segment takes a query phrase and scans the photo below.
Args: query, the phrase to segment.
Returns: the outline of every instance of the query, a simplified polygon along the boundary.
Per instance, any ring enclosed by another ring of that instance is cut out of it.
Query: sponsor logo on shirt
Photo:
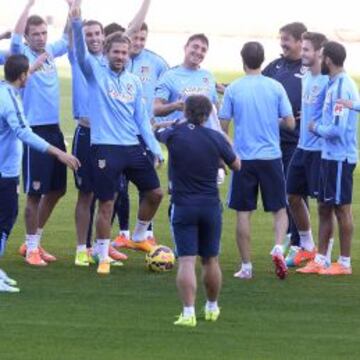
[[[209,86],[202,87],[200,86],[188,86],[190,87],[185,87],[182,92],[182,96],[186,98],[187,97],[191,95],[202,95],[209,96],[210,91]]]
[[[130,103],[134,101],[135,99],[135,93],[133,84],[129,83],[127,84],[126,85],[126,91],[122,91],[120,93],[118,90],[111,86],[109,87],[108,94],[110,98],[120,101],[124,103]]]

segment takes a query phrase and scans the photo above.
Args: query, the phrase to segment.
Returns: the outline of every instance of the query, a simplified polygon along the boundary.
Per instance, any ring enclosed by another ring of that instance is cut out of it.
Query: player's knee
[[[289,194],[288,196],[288,200],[290,207],[293,207],[299,205],[301,201],[301,197],[297,195]]]
[[[99,202],[99,206],[98,213],[103,219],[111,219],[113,211],[113,202],[111,201],[107,201],[105,202]]]
[[[153,190],[149,192],[148,192],[147,196],[150,201],[155,204],[159,204],[162,200],[163,196],[163,192],[161,188],[158,188]]]

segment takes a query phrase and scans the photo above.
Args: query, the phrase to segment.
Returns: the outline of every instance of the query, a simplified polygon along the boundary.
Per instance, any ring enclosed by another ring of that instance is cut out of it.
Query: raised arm
[[[16,34],[23,35],[25,31],[26,24],[29,14],[30,11],[32,7],[35,3],[35,0],[28,0],[28,1],[16,24],[14,29],[14,33]]]
[[[150,6],[151,0],[143,0],[143,2],[140,8],[134,17],[131,21],[124,35],[130,37],[135,33],[139,31],[143,23],[144,22]]]
[[[9,39],[11,38],[11,31],[6,31],[0,34],[0,40]]]
[[[70,17],[72,25],[73,39],[73,45],[75,49],[75,55],[82,71],[86,78],[92,75],[92,69],[90,57],[87,50],[82,29],[82,25],[81,12],[79,4],[82,0],[74,0],[73,4],[70,11]]]

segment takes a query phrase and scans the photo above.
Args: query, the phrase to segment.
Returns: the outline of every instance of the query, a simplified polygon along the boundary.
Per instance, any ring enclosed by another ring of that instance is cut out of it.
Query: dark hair
[[[316,51],[320,50],[325,44],[327,41],[327,39],[325,35],[321,33],[313,32],[306,32],[302,34],[302,40],[307,40],[311,42],[315,50]]]
[[[323,57],[329,57],[332,62],[335,66],[342,67],[344,64],[346,57],[346,51],[345,47],[341,44],[337,42],[333,41],[329,41],[324,45],[323,52]]]
[[[186,99],[185,104],[185,116],[189,123],[196,125],[200,125],[206,121],[209,117],[212,111],[212,105],[210,101],[206,96],[202,95],[191,95]]]
[[[305,25],[303,23],[299,22],[295,22],[287,24],[280,28],[279,32],[284,32],[290,35],[296,40],[298,41],[301,40],[302,36],[303,33],[307,31],[307,29]]]
[[[264,53],[264,49],[262,45],[258,42],[252,41],[253,42],[249,42],[245,43],[241,51],[241,55],[243,62],[249,69],[253,69],[254,70],[260,68],[262,63],[263,63],[265,57]]]
[[[101,31],[101,33],[104,33],[104,29],[102,23],[98,22],[100,21],[94,20],[86,20],[83,24],[84,28],[86,26],[94,26],[96,25],[100,27]]]
[[[111,23],[106,26],[105,25],[104,31],[105,37],[106,37],[116,32],[119,32],[123,33],[127,30],[125,28],[117,23],[113,22],[114,23]]]
[[[27,20],[24,33],[26,34],[24,35],[28,35],[30,27],[31,26],[38,26],[43,24],[47,24],[45,20],[41,17],[37,15],[31,15]]]
[[[120,32],[116,32],[106,37],[106,38],[104,46],[104,50],[107,54],[109,52],[111,48],[114,43],[124,43],[129,45],[130,47],[131,43],[131,42],[129,38],[125,36]]]
[[[186,46],[190,44],[189,43],[195,40],[199,40],[207,45],[208,48],[209,46],[209,41],[205,34],[201,33],[197,33],[199,34],[194,34],[188,38],[186,45]]]
[[[29,62],[28,58],[24,55],[23,54],[19,54],[17,55],[12,55],[8,57],[5,63],[4,69],[5,79],[9,82],[13,82],[19,79],[20,75],[29,71]]]

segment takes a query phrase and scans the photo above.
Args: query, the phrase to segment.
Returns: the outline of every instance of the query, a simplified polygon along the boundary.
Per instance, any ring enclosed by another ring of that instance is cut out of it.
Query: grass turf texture
[[[130,359],[266,359],[359,359],[360,318],[358,311],[360,292],[360,259],[359,230],[355,230],[353,249],[353,275],[349,277],[326,278],[315,276],[301,276],[291,271],[287,281],[280,281],[275,277],[269,254],[273,241],[271,217],[263,213],[260,205],[252,220],[252,242],[255,277],[252,281],[243,282],[233,278],[232,274],[238,265],[239,257],[235,242],[235,217],[233,212],[225,209],[221,260],[224,282],[220,302],[222,313],[217,323],[208,323],[201,320],[204,297],[200,288],[197,302],[198,326],[194,329],[177,328],[171,324],[181,309],[175,287],[175,271],[167,274],[154,274],[144,270],[144,255],[133,252],[123,268],[112,268],[111,276],[101,277],[96,274],[96,268],[77,268],[73,265],[75,250],[75,234],[73,216],[76,194],[71,173],[68,173],[68,191],[55,210],[44,232],[43,245],[59,257],[59,261],[43,269],[29,268],[17,254],[17,250],[24,237],[23,211],[25,195],[21,195],[20,214],[8,245],[6,257],[1,261],[1,266],[20,283],[21,293],[17,295],[0,294],[0,360],[20,360]],[[74,126],[70,112],[70,79],[62,78],[62,127],[70,142]],[[166,196],[155,219],[156,234],[161,244],[171,245],[167,215],[168,200]],[[354,181],[354,217],[357,224],[360,216],[360,176],[357,170]],[[136,190],[131,187],[132,206],[131,223],[133,226],[137,199]],[[314,233],[318,233],[315,205],[312,201],[311,211],[313,216]],[[228,81],[234,78],[235,74],[217,74],[220,81]],[[166,188],[166,171],[164,167],[160,171],[162,187]],[[336,239],[333,258],[337,258],[339,246]],[[228,183],[220,189],[224,198]],[[118,229],[114,225],[114,235]]]

